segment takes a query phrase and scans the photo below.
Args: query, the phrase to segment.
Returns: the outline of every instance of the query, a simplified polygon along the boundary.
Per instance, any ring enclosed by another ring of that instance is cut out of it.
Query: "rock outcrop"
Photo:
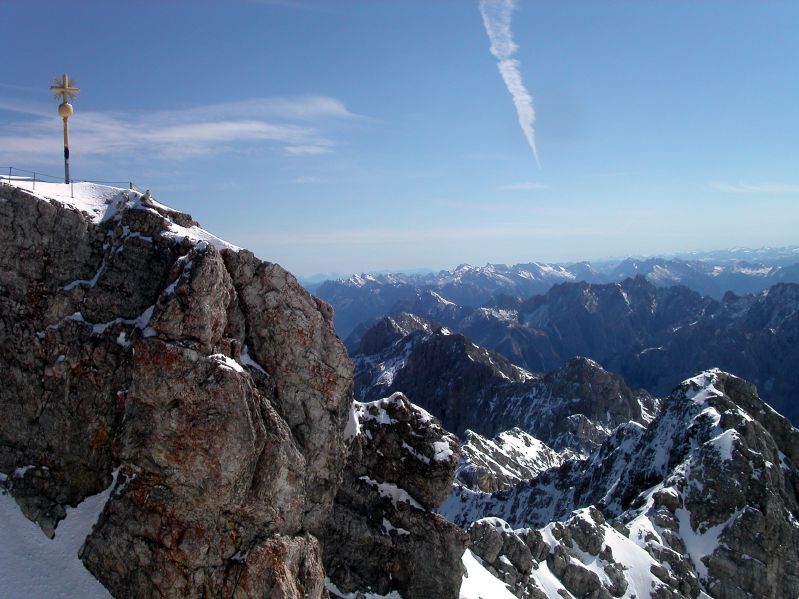
[[[347,455],[343,432],[352,396],[351,364],[332,327],[330,307],[306,293],[290,274],[218,239],[199,228],[189,215],[173,211],[135,192],[76,183],[77,199],[59,196],[52,200],[2,183],[0,187],[0,365],[4,381],[0,391],[0,478],[26,515],[52,537],[66,509],[116,482],[112,494],[80,554],[85,566],[117,597],[325,597],[324,573],[318,536],[327,523]]]
[[[713,597],[795,597],[799,592],[799,442],[799,431],[762,401],[753,385],[727,373],[713,369],[683,382],[664,403],[663,412],[646,427],[633,423],[620,427],[586,460],[567,462],[503,492],[488,494],[458,486],[440,509],[454,521],[466,526],[487,516],[504,519],[510,529],[537,528],[551,549],[546,559],[547,569],[576,597],[600,590],[596,582],[614,596],[614,562],[638,573],[623,576],[631,586],[642,573],[647,575],[655,597],[697,597],[701,590]],[[508,576],[525,586],[528,576],[536,577],[535,568],[528,574],[518,568]],[[603,557],[604,543],[610,547],[615,562]],[[485,559],[501,572],[490,552]],[[486,553],[478,543],[471,551]],[[578,568],[593,570],[596,579]],[[548,577],[537,576],[542,585]]]
[[[467,538],[462,530],[432,511],[448,496],[454,478],[459,452],[457,439],[442,428],[437,420],[399,393],[390,397],[367,403],[355,403],[347,428],[350,447],[343,483],[335,500],[333,514],[323,537],[323,558],[330,580],[329,589],[333,597],[349,597],[353,594],[371,592],[386,597],[395,592],[405,599],[457,599],[462,576],[461,558],[466,548]]]
[[[466,431],[461,442],[461,455],[456,474],[459,484],[469,488],[487,492],[491,492],[508,489],[524,480],[528,480],[547,470],[557,467],[567,460],[577,457],[575,453],[568,449],[558,452],[552,449],[536,438],[518,428],[513,428],[488,439],[472,431]]]

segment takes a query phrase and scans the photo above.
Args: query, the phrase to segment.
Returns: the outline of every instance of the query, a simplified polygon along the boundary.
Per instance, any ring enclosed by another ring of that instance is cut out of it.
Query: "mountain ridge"
[[[618,428],[587,460],[566,462],[505,490],[491,494],[455,485],[452,496],[439,508],[452,520],[473,527],[487,517],[506,535],[521,537],[532,549],[539,547],[538,565],[555,574],[560,585],[577,594],[587,584],[595,589],[605,586],[615,596],[623,596],[632,580],[620,590],[612,565],[622,546],[617,543],[610,552],[603,548],[608,537],[621,533],[619,541],[645,551],[652,563],[645,571],[652,577],[653,596],[694,597],[703,589],[709,596],[736,597],[749,593],[753,596],[793,597],[799,576],[796,552],[783,549],[797,546],[799,527],[797,496],[799,476],[795,461],[799,456],[799,431],[765,404],[751,383],[714,369],[684,381],[666,401],[662,412],[646,428],[633,423]],[[518,561],[511,572],[513,582],[540,588],[541,580],[528,565],[521,568]],[[469,531],[474,541],[485,535],[485,527]],[[529,543],[529,529],[537,530],[538,544]],[[504,567],[488,554],[487,559],[501,572]]]
[[[460,306],[426,290],[417,294],[412,301],[398,303],[397,310],[405,310],[388,318],[425,321],[429,329],[442,325],[477,344],[498,353],[513,364],[532,372],[545,372],[559,367],[575,355],[587,356],[624,377],[628,383],[660,396],[669,393],[674,380],[682,380],[699,370],[717,366],[737,373],[758,385],[765,398],[795,423],[799,418],[799,351],[794,341],[799,335],[799,284],[781,283],[755,295],[737,296],[729,292],[720,300],[704,297],[682,286],[657,287],[640,276],[614,284],[564,283],[555,285],[545,294],[522,300],[506,296],[478,309]],[[348,337],[346,344],[351,354],[358,356],[360,339],[387,325],[385,319]]]
[[[424,290],[436,291],[450,301],[472,307],[480,307],[502,293],[525,299],[546,292],[555,284],[565,282],[610,283],[641,275],[657,286],[684,285],[701,294],[721,299],[728,290],[740,294],[758,292],[778,282],[799,282],[799,247],[788,247],[771,251],[755,251],[733,250],[726,252],[713,252],[687,258],[630,258],[598,264],[599,269],[587,262],[559,263],[528,262],[511,266],[490,263],[483,267],[462,264],[454,269],[424,274],[385,273],[379,274],[357,274],[345,279],[325,281],[313,289],[320,297],[335,307],[337,332],[345,338],[361,323],[390,313],[398,302],[413,300],[414,295]]]

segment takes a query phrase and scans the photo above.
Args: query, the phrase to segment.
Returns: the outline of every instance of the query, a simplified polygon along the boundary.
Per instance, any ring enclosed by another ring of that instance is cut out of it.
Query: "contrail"
[[[513,99],[516,109],[520,126],[533,153],[536,163],[540,165],[537,148],[535,142],[535,132],[534,128],[535,114],[531,96],[524,85],[519,69],[519,61],[512,58],[518,48],[513,39],[510,26],[512,12],[515,8],[515,0],[480,0],[479,6],[485,28],[491,44],[490,51],[498,59],[498,68],[507,88]]]

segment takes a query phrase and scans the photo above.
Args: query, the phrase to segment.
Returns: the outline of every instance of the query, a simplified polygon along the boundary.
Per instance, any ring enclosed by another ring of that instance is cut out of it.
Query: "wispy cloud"
[[[496,189],[506,191],[525,190],[533,190],[546,189],[549,187],[544,184],[536,182],[531,182],[520,182],[520,183],[501,185]]]
[[[368,121],[373,119],[351,112],[339,99],[327,96],[300,96],[259,98],[186,108],[179,111],[168,111],[156,113],[156,117],[179,117],[187,120],[227,118],[233,116],[240,118],[249,118],[311,121],[337,119]]]
[[[11,84],[0,82],[0,88],[23,91],[28,92],[36,92],[40,93],[42,89],[36,87],[13,84]]]
[[[55,115],[55,111],[51,106],[48,111],[44,105],[33,105],[28,102],[16,100],[12,98],[0,97],[0,112],[3,111],[45,117]],[[11,86],[2,86],[6,88]]]
[[[521,223],[517,224],[502,224],[494,226],[460,227],[448,227],[410,230],[406,229],[375,229],[369,228],[348,230],[273,232],[268,235],[268,245],[283,246],[303,246],[374,245],[385,246],[395,244],[452,242],[517,238],[556,239],[591,236],[601,234],[601,228],[573,226],[573,224],[553,225],[531,225]],[[265,234],[261,231],[250,235],[244,234],[235,238],[235,242],[253,246],[263,244]]]
[[[314,155],[332,151],[336,144],[324,130],[334,121],[359,121],[367,118],[350,112],[340,100],[323,96],[304,96],[283,98],[264,98],[148,113],[82,111],[76,102],[76,116],[70,121],[73,151],[87,157],[126,153],[146,152],[157,157],[178,160],[195,156],[234,151],[243,144],[259,143],[279,147],[288,155]],[[60,157],[61,125],[53,106],[20,103],[0,96],[0,110],[10,111],[27,117],[4,126],[0,139],[0,159],[24,162]]]
[[[740,182],[735,184],[725,183],[711,183],[709,186],[717,191],[728,193],[749,194],[792,194],[799,193],[799,185],[780,183],[770,183],[752,184]]]
[[[289,145],[284,148],[287,153],[293,155],[316,155],[330,152],[331,148],[328,146],[316,144],[318,145]]]
[[[293,181],[294,183],[303,184],[316,184],[326,182],[326,179],[313,175],[304,175],[296,177]]]
[[[498,61],[498,68],[505,84],[512,97],[517,113],[519,124],[533,153],[536,163],[540,165],[535,138],[535,113],[532,97],[524,85],[519,68],[521,63],[512,57],[518,48],[513,39],[511,28],[512,13],[515,8],[515,0],[480,0],[479,6],[485,28],[491,44],[490,51]]]

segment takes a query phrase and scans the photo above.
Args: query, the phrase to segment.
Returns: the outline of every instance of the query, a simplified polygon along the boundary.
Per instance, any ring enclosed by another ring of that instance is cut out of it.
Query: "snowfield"
[[[105,491],[86,499],[75,508],[68,508],[66,519],[59,524],[52,540],[48,539],[39,527],[24,516],[13,498],[4,491],[0,491],[0,578],[3,599],[111,599],[111,595],[84,567],[78,557],[78,552],[103,509],[114,483]]]

